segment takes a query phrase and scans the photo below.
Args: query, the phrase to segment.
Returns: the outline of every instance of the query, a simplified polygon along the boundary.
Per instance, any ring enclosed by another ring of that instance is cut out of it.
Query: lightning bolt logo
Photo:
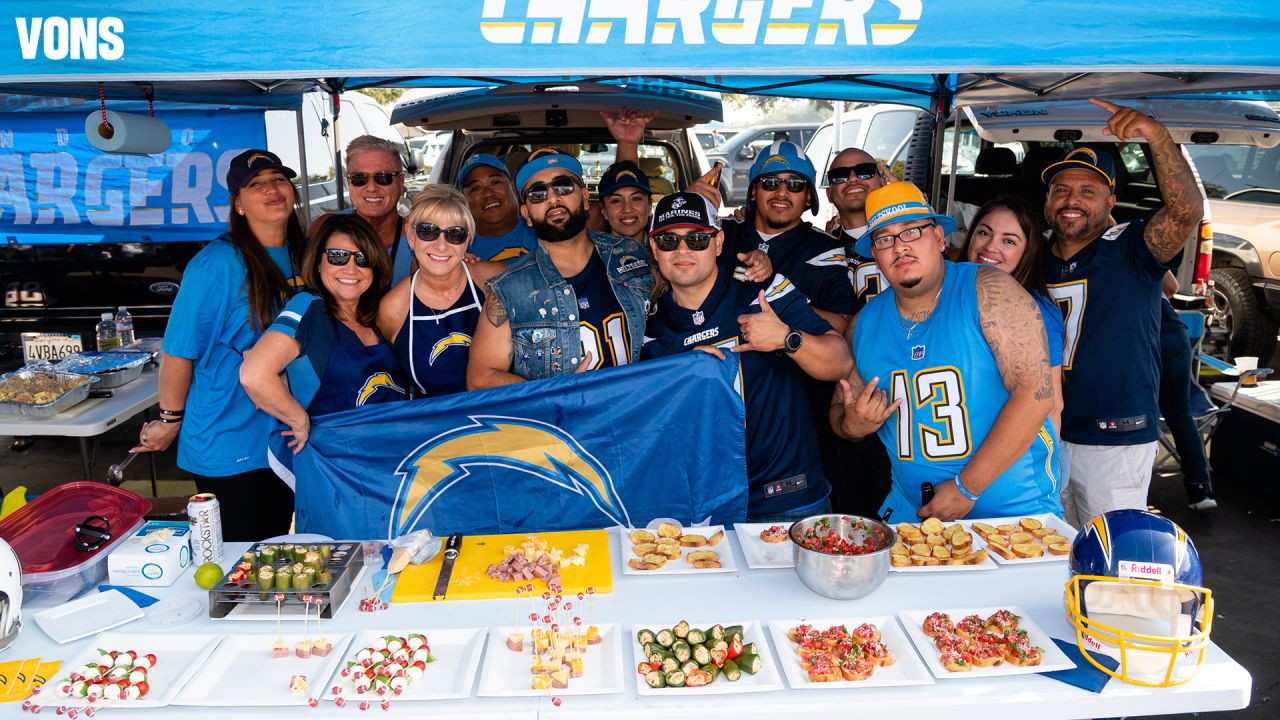
[[[501,416],[469,416],[469,424],[451,429],[425,442],[406,457],[395,472],[402,477],[390,518],[389,537],[407,533],[436,500],[450,488],[485,468],[500,468],[528,474],[566,491],[590,500],[598,510],[616,525],[630,526],[629,514],[617,494],[610,473],[573,436],[556,426],[531,419]]]
[[[513,247],[508,247],[503,249],[489,258],[489,261],[498,262],[502,262],[528,254],[528,250],[524,247],[517,246]]]
[[[435,360],[445,351],[450,347],[456,346],[469,347],[473,339],[468,335],[461,332],[453,332],[434,343],[429,358],[429,365],[434,365]]]
[[[1111,562],[1111,548],[1109,534],[1109,529],[1104,516],[1100,515],[1090,521],[1082,531],[1087,535],[1093,535],[1096,539],[1098,546],[1102,552],[1107,565],[1110,566]]]
[[[373,374],[367,378],[357,396],[356,406],[361,407],[376,393],[378,389],[384,387],[404,395],[404,390],[397,385],[388,372],[382,371]]]

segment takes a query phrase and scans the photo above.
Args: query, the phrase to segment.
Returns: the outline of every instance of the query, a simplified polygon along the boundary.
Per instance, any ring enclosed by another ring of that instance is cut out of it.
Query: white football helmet
[[[17,555],[6,541],[0,538],[0,650],[7,648],[17,636],[21,626],[20,611],[22,603],[22,571]]]

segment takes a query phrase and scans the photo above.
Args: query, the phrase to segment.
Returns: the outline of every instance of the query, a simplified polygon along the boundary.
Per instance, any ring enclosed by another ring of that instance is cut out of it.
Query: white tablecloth
[[[1190,683],[1174,688],[1148,689],[1114,680],[1098,695],[1039,675],[943,680],[927,686],[798,691],[790,689],[763,693],[645,698],[636,696],[634,641],[624,634],[624,692],[610,696],[567,696],[558,708],[546,698],[480,698],[441,702],[392,704],[389,716],[449,718],[637,718],[666,720],[685,717],[783,720],[823,712],[841,712],[841,716],[883,712],[895,717],[931,716],[948,719],[1012,720],[1128,716],[1238,709],[1248,705],[1252,683],[1248,672],[1216,646],[1210,647],[1202,669]],[[915,574],[891,573],[884,585],[866,599],[845,602],[826,599],[806,589],[791,569],[749,570],[732,533],[730,539],[740,570],[734,573],[655,577],[623,575],[618,568],[619,536],[611,532],[615,592],[596,597],[595,622],[619,622],[627,629],[634,623],[668,619],[721,617],[731,620],[855,617],[916,609],[1020,604],[1050,636],[1071,638],[1062,599],[1067,573],[1065,562],[1002,568],[992,571]],[[329,632],[378,628],[429,629],[509,625],[515,611],[514,600],[398,604],[383,612],[361,613],[350,602],[325,629]],[[339,709],[326,702],[318,708],[214,708],[174,707],[152,710],[106,709],[104,718],[278,718],[290,712],[308,717],[347,717],[364,714],[351,706]],[[34,657],[71,659],[96,641],[92,638],[58,646],[31,621],[2,659]],[[254,633],[275,638],[274,623],[210,620],[205,616],[168,633]],[[189,569],[171,588],[143,589],[159,597],[207,595],[195,586]],[[246,544],[228,544],[224,565],[244,551]],[[0,717],[18,717],[20,702],[0,706]],[[117,628],[121,632],[148,632],[144,624],[137,622]],[[899,647],[897,653],[914,653],[911,647]],[[382,715],[375,704],[368,715]]]

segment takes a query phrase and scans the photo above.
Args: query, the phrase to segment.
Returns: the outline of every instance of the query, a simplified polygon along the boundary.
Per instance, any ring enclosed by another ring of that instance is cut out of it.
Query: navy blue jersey
[[[440,396],[466,391],[466,373],[473,334],[478,323],[485,296],[482,288],[476,285],[467,266],[462,264],[468,283],[452,306],[442,311],[436,311],[425,304],[416,295],[416,271],[410,288],[411,308],[396,337],[395,347],[401,366],[405,369],[421,396]]]
[[[830,491],[821,465],[816,432],[804,393],[805,374],[791,358],[771,352],[748,352],[732,356],[739,360],[739,376],[736,385],[744,399],[746,419],[746,445],[750,516],[767,515],[802,508],[822,500]],[[670,290],[659,299],[657,311],[648,321],[643,356],[655,358],[692,350],[699,345],[714,345],[726,351],[740,342],[739,315],[761,311],[757,295],[764,288],[769,306],[787,325],[817,336],[831,330],[830,325],[811,310],[802,294],[784,277],[776,274],[770,284],[737,282],[721,267],[715,285],[698,310],[688,310],[677,305]],[[780,493],[765,491],[790,478],[803,478],[802,488]]]
[[[737,254],[760,248],[768,254],[773,264],[773,271],[790,279],[814,308],[843,315],[854,315],[861,307],[850,290],[844,249],[840,241],[804,222],[794,228],[763,243],[759,233],[749,221],[740,222],[726,221],[724,225],[725,247],[720,256],[721,267],[732,267],[738,264]]]
[[[848,279],[853,289],[858,306],[861,307],[883,290],[888,289],[888,285],[874,260],[858,255],[855,250],[855,244],[865,230],[865,225],[855,234],[842,230],[846,265],[848,269]]]
[[[1144,238],[1146,218],[1114,226],[1067,261],[1046,253],[1045,275],[1050,293],[1061,309],[1065,322],[1062,436],[1065,441],[1081,444],[1115,446],[1154,442],[1158,435],[1158,412],[1160,299],[1165,268],[1150,252]]]
[[[629,363],[631,343],[624,314],[610,284],[605,266],[598,252],[592,252],[586,266],[576,275],[566,278],[577,297],[583,353],[590,352],[593,358],[592,369],[622,365]]]

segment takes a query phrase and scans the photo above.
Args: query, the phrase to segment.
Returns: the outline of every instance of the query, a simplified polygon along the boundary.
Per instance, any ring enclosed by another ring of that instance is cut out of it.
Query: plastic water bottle
[[[113,315],[109,312],[101,314],[101,320],[96,327],[96,336],[97,350],[101,352],[111,350],[120,347],[121,343]]]
[[[135,340],[135,335],[132,317],[125,306],[120,306],[115,317],[115,322],[116,330],[121,346],[127,346],[132,345]]]

